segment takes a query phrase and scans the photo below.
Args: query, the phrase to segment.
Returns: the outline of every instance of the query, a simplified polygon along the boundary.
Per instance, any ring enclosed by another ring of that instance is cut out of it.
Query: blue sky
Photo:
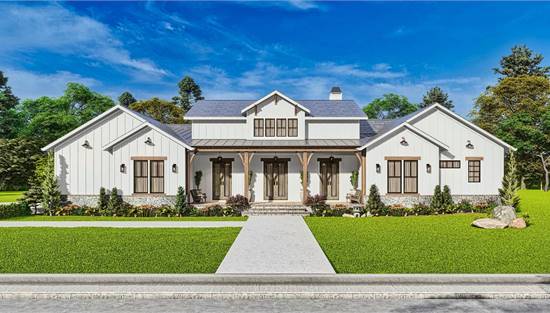
[[[344,3],[291,1],[287,2],[62,2],[0,3],[0,67],[9,77],[15,93],[21,98],[61,95],[68,81],[80,82],[115,98],[126,89],[141,99],[156,96],[169,99],[177,93],[176,83],[184,75],[191,75],[200,84],[207,99],[253,99],[277,89],[297,99],[326,99],[331,86],[339,85],[343,90],[345,98],[356,100],[361,106],[386,93],[393,92],[407,96],[411,101],[418,102],[429,88],[438,85],[450,94],[460,114],[465,115],[472,107],[473,99],[498,78],[491,71],[514,44],[525,44],[550,59],[550,3],[537,3],[361,2]]]

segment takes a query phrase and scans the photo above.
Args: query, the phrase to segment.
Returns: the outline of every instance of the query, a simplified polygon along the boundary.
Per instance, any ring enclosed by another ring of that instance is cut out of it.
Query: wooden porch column
[[[188,202],[192,202],[190,189],[191,191],[191,186],[192,166],[192,164],[196,154],[196,152],[188,150],[186,154],[186,174],[185,185],[186,189],[187,199]]]
[[[298,152],[297,155],[302,165],[302,174],[303,176],[302,181],[303,198],[302,200],[304,204],[307,200],[307,195],[308,197],[307,189],[309,181],[308,178],[308,165],[313,155],[313,153],[308,152],[304,151],[301,155]]]
[[[243,165],[244,183],[244,196],[249,200],[250,178],[249,174],[250,170],[250,162],[254,154],[255,153],[246,152],[242,152],[244,153],[239,153],[239,158],[240,156]]]
[[[358,160],[360,167],[359,171],[361,175],[360,202],[360,203],[364,203],[364,199],[366,192],[366,157],[363,152],[364,151],[358,151],[360,152],[355,152],[355,155]]]

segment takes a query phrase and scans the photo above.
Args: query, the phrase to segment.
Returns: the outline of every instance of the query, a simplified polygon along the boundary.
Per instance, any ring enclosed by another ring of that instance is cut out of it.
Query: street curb
[[[54,299],[59,300],[82,299],[168,299],[205,299],[238,300],[279,299],[336,299],[351,300],[355,299],[374,300],[379,300],[383,299],[390,300],[402,299],[403,300],[426,299],[518,299],[550,300],[550,293],[466,293],[462,292],[458,293],[452,292],[409,292],[405,293],[401,292],[367,292],[363,293],[321,292],[294,292],[290,293],[278,292],[261,292],[227,293],[164,292],[151,293],[135,292],[96,292],[74,293],[35,293],[15,292],[13,293],[0,293],[0,299],[5,300],[31,299],[38,300]]]
[[[550,274],[489,274],[485,275],[479,274],[309,274],[305,275],[297,274],[282,275],[228,274],[0,274],[0,284],[465,284],[469,283],[492,284],[550,284]]]

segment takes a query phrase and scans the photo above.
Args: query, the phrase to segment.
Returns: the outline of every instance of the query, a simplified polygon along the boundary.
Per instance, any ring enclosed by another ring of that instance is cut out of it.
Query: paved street
[[[405,312],[436,312],[440,313],[453,312],[474,312],[478,313],[495,312],[550,312],[550,300],[323,300],[289,299],[239,300],[214,300],[210,299],[178,300],[87,300],[83,299],[73,300],[1,300],[0,305],[0,312],[11,313],[29,312],[38,313],[90,312],[144,313],[161,312],[169,313],[174,312],[315,312],[319,313],[330,312],[392,312],[396,313]]]
[[[217,271],[218,274],[287,274],[291,273],[308,274],[335,274],[334,270],[311,232],[302,217],[298,216],[251,216],[239,234]]]

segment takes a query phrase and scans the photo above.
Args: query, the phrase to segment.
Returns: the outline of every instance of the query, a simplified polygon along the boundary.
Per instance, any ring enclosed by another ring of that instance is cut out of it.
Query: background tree
[[[419,108],[414,104],[410,103],[408,99],[404,96],[401,96],[396,94],[390,93],[391,94],[386,94],[381,98],[374,99],[374,100],[362,109],[369,118],[378,119],[392,119],[401,117],[411,113],[417,110]]]
[[[131,93],[127,91],[125,91],[119,96],[118,100],[120,105],[127,107],[129,107],[129,106],[137,101]]]
[[[453,101],[448,98],[448,94],[444,92],[441,88],[436,86],[436,87],[431,88],[423,97],[423,101],[419,104],[419,107],[422,108],[429,106],[435,103],[438,103],[443,106],[453,111],[454,107]]]
[[[25,100],[22,104],[20,109],[25,125],[20,132],[18,136],[32,138],[41,145],[46,144],[58,138],[114,106],[114,102],[109,97],[99,94],[80,84],[72,83],[68,83],[67,88],[62,96],[58,98],[42,97],[35,99]]]
[[[546,66],[540,66],[540,65],[544,58],[541,54],[537,54],[535,53],[525,45],[517,45],[511,48],[512,52],[510,55],[502,57],[500,64],[500,68],[495,68],[493,69],[495,73],[503,75],[505,77],[515,77],[524,75],[535,76],[547,76],[550,71],[550,67]]]
[[[204,99],[202,96],[202,92],[200,86],[189,76],[185,76],[178,84],[179,92],[179,96],[173,97],[172,99],[175,104],[179,105],[185,114],[191,108],[194,102]]]
[[[172,102],[166,101],[155,97],[151,99],[147,100],[141,101],[136,102],[130,105],[131,109],[148,115],[162,123],[173,124],[180,124],[184,122],[183,118],[184,114],[183,110]]]
[[[28,186],[27,182],[32,175],[35,169],[35,163],[39,158],[41,154],[39,147],[34,141],[25,139],[0,139],[0,190],[23,190],[29,187]]]
[[[14,138],[17,134],[18,126],[20,126],[20,119],[17,113],[16,108],[20,100],[12,93],[11,89],[8,85],[8,79],[0,70],[0,138]]]

